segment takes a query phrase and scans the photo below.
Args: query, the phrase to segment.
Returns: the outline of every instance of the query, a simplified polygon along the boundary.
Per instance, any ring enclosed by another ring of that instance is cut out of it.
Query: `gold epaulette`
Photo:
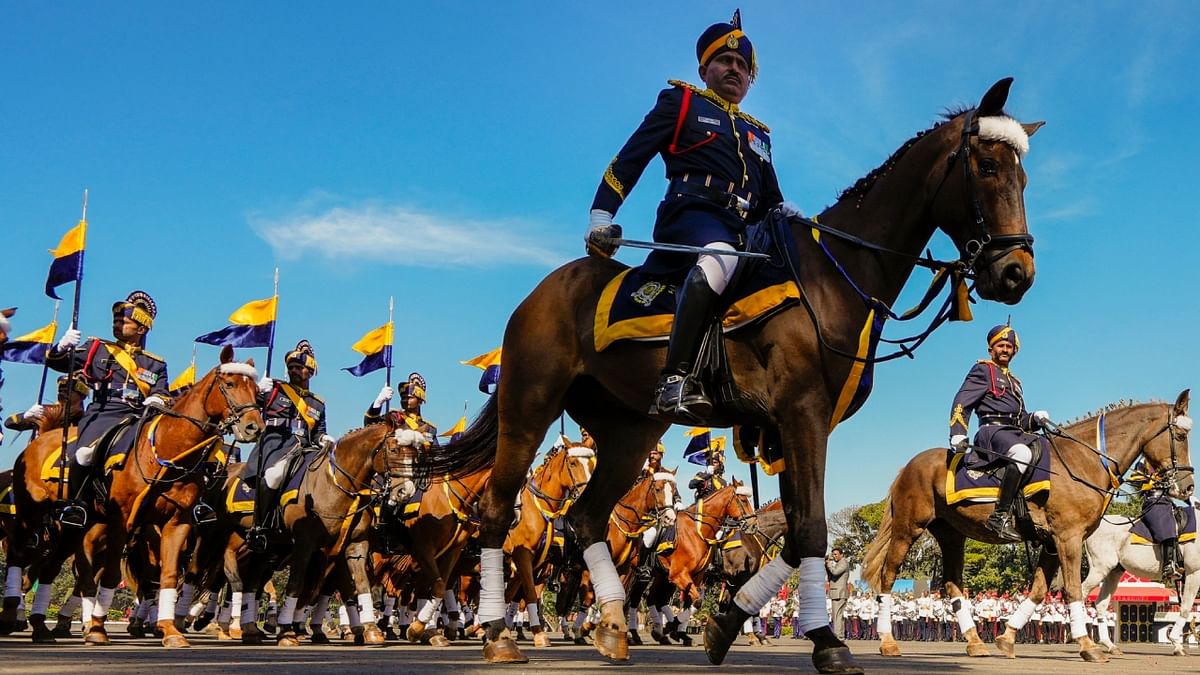
[[[694,94],[699,95],[711,101],[724,110],[761,129],[765,132],[770,133],[769,127],[752,116],[740,110],[737,104],[730,103],[721,97],[710,89],[701,89],[684,81],[676,80],[668,80],[668,84],[680,88],[688,89]]]
[[[318,396],[315,392],[310,391],[306,394],[318,402],[324,404],[325,402],[322,397]]]
[[[165,363],[165,358],[151,352],[142,349],[139,353],[159,362]]]

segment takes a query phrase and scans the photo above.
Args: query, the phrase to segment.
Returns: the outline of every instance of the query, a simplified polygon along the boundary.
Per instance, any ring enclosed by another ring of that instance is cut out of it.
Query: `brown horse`
[[[1023,195],[1026,177],[1020,158],[1038,124],[1022,125],[1002,113],[1012,79],[1004,79],[987,91],[978,107],[958,114],[908,141],[885,163],[859,182],[819,216],[820,225],[796,219],[787,224],[796,248],[793,275],[801,298],[751,326],[725,335],[725,350],[738,391],[736,401],[721,405],[706,426],[753,425],[778,438],[786,471],[780,474],[780,490],[789,525],[783,554],[757,574],[762,583],[731,611],[708,623],[705,650],[710,661],[720,663],[746,617],[771,598],[765,589],[801,566],[801,616],[814,645],[813,662],[821,670],[857,669],[847,648],[826,625],[823,588],[826,539],[824,480],[828,434],[849,414],[861,373],[874,362],[871,323],[888,314],[934,232],[941,229],[953,240],[962,258],[942,271],[973,274],[981,298],[1015,304],[1033,282],[1032,238],[1027,232]],[[474,470],[494,463],[496,470],[482,501],[480,620],[488,624],[485,658],[491,662],[522,662],[525,658],[510,639],[503,639],[503,546],[515,499],[547,430],[563,410],[595,434],[598,462],[590,487],[568,513],[598,591],[602,618],[594,643],[602,655],[619,660],[628,659],[624,595],[604,547],[608,518],[669,423],[648,413],[666,352],[663,344],[623,340],[598,353],[594,337],[598,300],[610,281],[628,268],[615,260],[591,256],[565,264],[542,281],[512,314],[503,339],[504,361],[497,393],[465,435],[436,452],[431,470]]]
[[[192,511],[201,493],[203,478],[198,469],[220,445],[221,436],[231,431],[239,441],[253,441],[264,425],[255,405],[255,371],[252,363],[234,363],[232,347],[221,351],[220,363],[160,416],[144,418],[136,441],[122,465],[113,468],[107,484],[107,496],[97,510],[100,515],[85,530],[74,560],[84,601],[85,641],[89,644],[107,644],[109,640],[104,625],[112,595],[121,580],[121,559],[127,546],[136,550],[139,530],[151,531],[161,543],[156,552],[160,589],[158,627],[164,632],[163,646],[182,647],[189,645],[174,624],[174,603],[181,555],[192,530]],[[24,479],[18,486],[18,509],[27,508],[39,528],[58,494],[58,486],[42,478],[42,469],[63,446],[62,433],[43,433],[27,448],[17,469]],[[83,470],[74,466],[67,478],[76,483],[84,478]]]
[[[549,634],[544,631],[539,614],[540,591],[548,571],[562,561],[561,548],[554,545],[555,521],[562,517],[587,485],[594,464],[594,450],[580,445],[551,451],[523,488],[519,518],[506,539],[504,549],[511,559],[513,571],[506,585],[508,601],[523,600],[529,615],[529,621],[535,647],[551,647]]]
[[[783,540],[786,530],[786,522],[781,502],[776,500],[757,510],[753,522],[739,527],[740,537],[725,543],[722,548],[722,571],[726,587],[725,596],[731,601],[734,594],[764,565],[782,548]],[[722,609],[727,609],[728,605],[724,603]]]
[[[997,647],[1010,658],[1014,657],[1014,639],[1035,605],[1034,598],[1042,598],[1057,570],[1061,570],[1068,603],[1079,603],[1072,608],[1073,635],[1085,660],[1102,662],[1108,659],[1081,627],[1084,596],[1081,589],[1081,564],[1084,539],[1096,529],[1122,475],[1143,455],[1151,467],[1168,475],[1173,497],[1188,499],[1194,490],[1194,477],[1189,458],[1187,411],[1190,391],[1184,390],[1174,404],[1158,403],[1119,405],[1050,434],[1050,491],[1034,493],[1028,500],[1030,515],[1044,545],[1035,571],[1030,594],[1008,623],[1006,632],[996,638]],[[864,578],[877,593],[884,593],[878,621],[881,638],[880,652],[886,656],[902,655],[890,632],[890,589],[911,544],[927,529],[940,544],[947,593],[959,607],[960,624],[968,641],[966,650],[971,657],[989,655],[970,618],[970,600],[961,593],[965,541],[967,537],[989,543],[1001,543],[984,525],[994,506],[969,500],[947,505],[948,449],[934,448],[918,455],[902,468],[890,489],[879,532],[865,555]]]

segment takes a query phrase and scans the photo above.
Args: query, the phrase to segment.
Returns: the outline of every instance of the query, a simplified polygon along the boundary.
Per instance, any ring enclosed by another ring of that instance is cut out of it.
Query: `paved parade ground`
[[[451,675],[468,672],[612,673],[617,671],[667,673],[719,672],[708,664],[700,647],[635,647],[629,665],[609,665],[590,647],[579,647],[559,641],[552,649],[526,649],[531,663],[521,666],[487,666],[482,662],[480,648],[475,643],[441,649],[394,643],[382,648],[368,649],[343,643],[320,647],[308,646],[286,650],[273,647],[249,647],[208,636],[192,636],[192,649],[167,651],[154,640],[136,640],[115,632],[116,643],[106,648],[85,647],[78,638],[60,640],[59,645],[37,646],[30,644],[27,634],[0,638],[0,673],[78,674],[83,673],[214,673],[218,672],[273,673],[401,673]],[[910,655],[900,659],[885,659],[877,654],[874,643],[851,643],[851,648],[869,673],[1112,673],[1200,673],[1200,655],[1173,657],[1164,645],[1128,645],[1125,656],[1104,664],[1085,664],[1068,645],[1020,646],[1020,658],[967,658],[960,643],[900,643]],[[720,672],[745,673],[812,672],[809,642],[784,639],[764,648],[734,647]]]

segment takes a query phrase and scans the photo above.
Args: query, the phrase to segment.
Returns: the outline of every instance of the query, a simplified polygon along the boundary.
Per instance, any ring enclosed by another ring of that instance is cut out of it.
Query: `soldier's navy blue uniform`
[[[689,482],[688,488],[695,491],[695,497],[697,501],[704,498],[722,488],[728,484],[722,473],[710,473],[707,471],[699,471]]]
[[[316,446],[327,432],[324,401],[310,390],[299,389],[288,383],[273,379],[273,386],[267,391],[258,393],[257,401],[266,426],[258,441],[247,459],[243,480],[250,485],[256,485],[260,469],[265,470],[284,457],[286,453],[300,447]]]
[[[1017,444],[1029,445],[1035,441],[1044,442],[1041,436],[1030,433],[1040,429],[1040,423],[1026,410],[1020,380],[1006,368],[1001,367],[988,360],[981,360],[972,367],[955,397],[950,420],[950,435],[967,435],[970,414],[975,413],[980,425],[974,439],[974,445],[990,452],[986,457],[990,459],[1005,456],[1010,448]]]
[[[78,436],[75,447],[93,446],[108,431],[123,421],[139,418],[143,410],[142,402],[149,396],[157,396],[165,401],[169,400],[167,363],[161,357],[132,345],[90,337],[75,349],[73,361],[70,351],[59,352],[53,349],[48,352],[46,362],[49,367],[59,372],[74,370],[92,390],[93,396],[80,418]],[[108,450],[109,455],[127,453],[134,441],[134,434],[126,432]]]
[[[1175,505],[1168,493],[1167,487],[1159,483],[1143,459],[1134,468],[1126,480],[1141,492],[1143,498],[1141,520],[1147,528],[1154,543],[1162,547],[1162,575],[1164,580],[1171,580],[1181,575],[1178,563],[1178,525],[1175,519]]]
[[[747,222],[755,222],[783,200],[771,157],[769,128],[710,90],[702,90],[684,82],[670,81],[671,87],[660,92],[656,104],[609,165],[595,195],[592,208],[616,213],[655,154],[663,158],[669,183],[666,194],[658,208],[654,232],[655,241],[702,246],[721,241],[740,247]],[[645,268],[664,274],[694,264],[695,255],[650,253]]]

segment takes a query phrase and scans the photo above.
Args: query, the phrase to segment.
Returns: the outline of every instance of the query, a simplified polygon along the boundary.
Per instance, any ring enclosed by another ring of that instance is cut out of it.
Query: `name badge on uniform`
[[[703,116],[698,116],[697,121],[707,124],[717,126],[721,126],[721,120],[718,118],[714,118]]]
[[[313,420],[315,421],[320,419],[322,415],[322,411],[318,409],[313,408],[309,407],[309,413]]]
[[[770,150],[769,141],[764,137],[757,134],[751,129],[747,133],[749,147],[766,162],[771,163]]]
[[[159,377],[157,373],[143,369],[138,372],[136,376],[137,379],[148,384],[153,385],[158,381]]]

